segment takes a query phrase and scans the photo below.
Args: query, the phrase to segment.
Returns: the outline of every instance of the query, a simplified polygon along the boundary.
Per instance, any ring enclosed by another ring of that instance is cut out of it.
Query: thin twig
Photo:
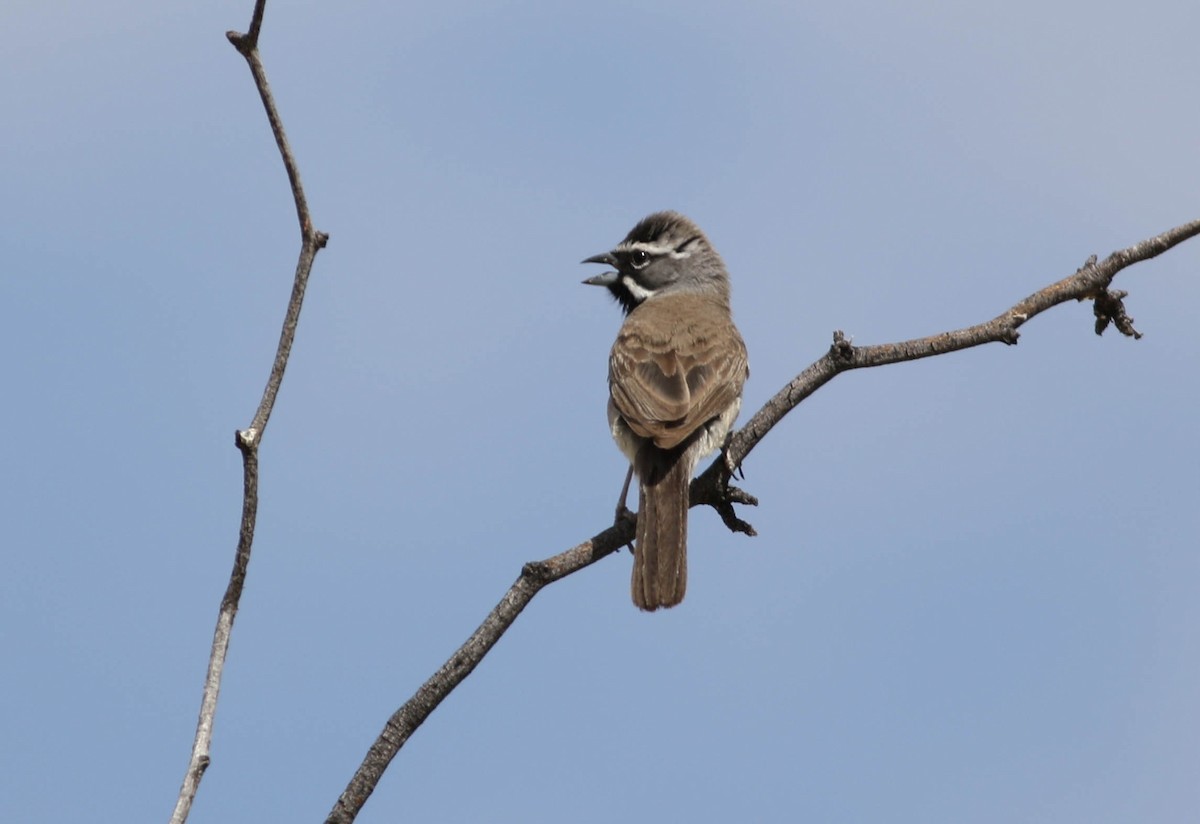
[[[226,36],[248,62],[284,163],[293,195],[301,230],[301,249],[295,270],[294,281],[276,353],[261,401],[248,428],[236,432],[235,443],[243,457],[243,507],[234,565],[218,614],[191,756],[171,819],[171,824],[183,824],[187,819],[201,780],[209,764],[214,721],[226,655],[250,559],[256,521],[258,497],[258,448],[275,403],[290,354],[309,276],[317,252],[326,245],[329,236],[313,229],[296,162],[290,148],[268,84],[257,46],[266,0],[256,0],[248,35],[228,31]]]
[[[733,515],[733,503],[756,505],[756,499],[728,483],[734,471],[777,423],[797,405],[842,372],[935,356],[992,342],[1017,343],[1017,329],[1033,317],[1062,302],[1097,298],[1097,315],[1104,315],[1126,335],[1137,336],[1120,300],[1127,295],[1107,291],[1115,275],[1129,265],[1154,257],[1200,233],[1200,219],[1170,230],[1112,255],[1098,264],[1093,256],[1076,273],[1027,297],[993,320],[960,330],[894,344],[854,347],[839,330],[829,351],[793,379],[772,398],[729,441],[724,452],[691,484],[691,506],[712,505],[731,529],[753,535],[753,528]],[[423,721],[480,662],[542,587],[587,567],[634,540],[636,518],[627,514],[611,527],[567,551],[542,561],[526,563],[516,582],[466,642],[392,715],[326,819],[326,824],[347,824],[354,821],[391,761]],[[1104,331],[1098,318],[1096,332]]]

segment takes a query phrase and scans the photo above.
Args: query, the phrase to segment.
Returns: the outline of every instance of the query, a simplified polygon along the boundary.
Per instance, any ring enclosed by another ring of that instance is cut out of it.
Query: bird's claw
[[[623,523],[627,523],[632,527],[636,527],[637,514],[630,511],[623,501],[616,507],[614,522],[614,527],[621,527]],[[632,555],[634,552],[634,545],[632,540],[626,545]]]

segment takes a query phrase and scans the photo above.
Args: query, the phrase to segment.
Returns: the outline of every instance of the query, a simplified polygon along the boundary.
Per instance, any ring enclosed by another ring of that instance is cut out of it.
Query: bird
[[[675,606],[683,600],[687,582],[687,519],[690,481],[699,461],[724,445],[740,409],[743,386],[749,374],[746,346],[731,316],[729,275],[720,255],[694,221],[675,211],[660,211],[643,218],[613,250],[586,258],[583,263],[606,264],[611,270],[584,280],[585,284],[606,287],[621,307],[625,316],[609,355],[607,416],[612,438],[631,464],[617,509],[618,519],[622,516],[632,474],[638,477],[639,499],[631,587],[633,604],[645,612]]]

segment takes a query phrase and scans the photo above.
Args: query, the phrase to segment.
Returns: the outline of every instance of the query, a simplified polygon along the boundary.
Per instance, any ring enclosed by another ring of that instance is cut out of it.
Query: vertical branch
[[[301,248],[296,267],[293,285],[276,353],[261,401],[248,428],[236,432],[235,443],[243,457],[243,506],[234,566],[220,607],[212,644],[197,726],[190,759],[170,823],[181,824],[186,821],[203,775],[209,764],[214,721],[225,661],[250,559],[257,514],[259,472],[258,448],[276,400],[292,347],[308,280],[317,252],[326,245],[329,236],[313,228],[297,165],[287,140],[258,51],[258,41],[266,0],[256,0],[248,34],[228,32],[226,36],[247,61],[262,101],[288,176],[301,230]]]

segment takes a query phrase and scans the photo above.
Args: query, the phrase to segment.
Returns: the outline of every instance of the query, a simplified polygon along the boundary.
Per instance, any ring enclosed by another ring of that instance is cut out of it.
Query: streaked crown
[[[722,259],[696,224],[683,215],[669,210],[652,214],[640,221],[613,250],[586,259],[582,262],[606,263],[617,270],[587,279],[583,283],[605,286],[620,303],[627,314],[644,301],[663,293],[685,291],[710,292],[727,303],[729,296],[728,276]]]

